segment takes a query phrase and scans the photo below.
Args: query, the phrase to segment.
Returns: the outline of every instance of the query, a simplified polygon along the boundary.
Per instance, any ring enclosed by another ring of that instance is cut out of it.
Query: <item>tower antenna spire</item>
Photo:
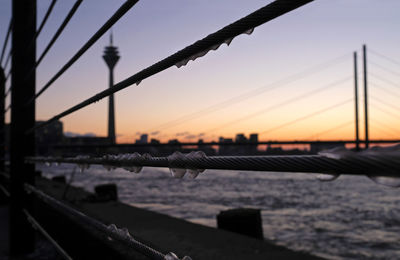
[[[113,46],[113,32],[111,28],[110,35],[110,46]]]

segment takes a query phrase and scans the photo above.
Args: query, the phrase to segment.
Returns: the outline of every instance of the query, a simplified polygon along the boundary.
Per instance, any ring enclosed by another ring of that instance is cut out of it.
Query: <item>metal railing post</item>
[[[26,107],[26,103],[35,95],[35,72],[27,76],[35,65],[35,61],[36,43],[34,42],[31,48],[28,48],[36,32],[36,0],[12,0],[13,27],[12,34],[12,71],[11,116],[10,139],[10,218],[10,255],[21,255],[33,251],[34,247],[34,231],[23,212],[21,208],[25,208],[30,211],[33,209],[33,198],[24,192],[24,183],[34,184],[34,164],[29,164],[25,163],[24,158],[30,155],[34,155],[35,149],[34,131],[26,135],[26,131],[35,125],[35,102]]]

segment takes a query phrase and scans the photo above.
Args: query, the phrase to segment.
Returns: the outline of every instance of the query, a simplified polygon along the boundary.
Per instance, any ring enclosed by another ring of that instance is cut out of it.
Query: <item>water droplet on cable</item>
[[[369,178],[376,183],[386,186],[390,187],[394,187],[396,188],[400,187],[400,178],[394,177],[389,177],[375,176],[371,176],[371,175],[367,177]]]
[[[115,168],[116,167],[107,164],[103,164],[103,167],[108,171],[114,170]]]
[[[234,38],[231,38],[227,39],[224,41],[225,45],[226,43],[228,47],[229,46],[231,42],[232,42]]]
[[[343,147],[337,147],[330,149],[319,152],[318,155],[320,155],[331,159],[335,159],[337,160],[350,157],[355,155],[355,153]]]
[[[255,28],[252,28],[248,30],[243,33],[246,34],[251,35],[253,33],[254,29]]]
[[[130,234],[128,229],[125,227],[121,229],[120,230],[120,234],[125,238],[132,238]]]
[[[135,83],[137,87],[141,82],[141,79],[140,81],[138,81]]]
[[[336,180],[340,175],[341,174],[318,174],[317,177],[318,180],[323,182],[327,182]]]
[[[183,178],[186,172],[186,169],[180,168],[170,168],[170,172],[172,176],[172,177],[177,178]]]
[[[142,168],[141,166],[125,166],[127,167],[123,167],[123,169],[128,170],[126,171],[137,173],[137,174],[141,172]]]
[[[186,155],[186,159],[195,161],[198,159],[206,158],[207,157],[205,153],[202,151],[193,151]],[[195,179],[199,174],[200,173],[205,171],[205,169],[188,169],[189,177],[193,179]]]
[[[189,175],[189,176],[191,179],[195,179],[199,174],[201,171],[196,169],[188,169],[187,171]]]
[[[89,169],[90,168],[90,164],[78,164],[78,167],[81,173],[85,171],[83,170]]]
[[[179,260],[179,259],[174,253],[170,252],[169,253],[165,255],[164,260]]]
[[[149,160],[153,158],[151,154],[148,153],[144,153],[141,157],[146,160]]]
[[[114,232],[117,231],[117,228],[115,224],[111,224],[107,227],[110,231]]]

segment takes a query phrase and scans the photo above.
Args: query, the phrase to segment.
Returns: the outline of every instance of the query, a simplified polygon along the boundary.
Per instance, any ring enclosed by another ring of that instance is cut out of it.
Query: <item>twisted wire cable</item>
[[[100,38],[105,33],[124,15],[139,1],[137,0],[127,0],[112,16],[82,47],[78,51],[55,75],[40,89],[38,93],[36,93],[34,97],[28,101],[26,105],[30,104],[36,99],[47,89],[69,68]]]
[[[6,113],[11,109],[11,105],[10,103],[4,111],[4,113]]]
[[[284,14],[294,10],[315,0],[277,0],[262,8],[208,36],[183,49],[168,57],[133,75],[111,87],[95,95],[40,124],[28,131],[29,132],[49,124],[78,110],[132,85],[140,83],[143,80],[169,68],[173,66],[179,67],[185,64],[190,60],[195,59],[204,55],[210,50],[214,50],[224,43],[229,42],[235,37],[244,33],[248,34],[252,32],[254,28],[258,26],[274,19]],[[55,77],[34,97],[36,98],[54,81]]]
[[[93,164],[125,168],[149,166],[147,167],[167,167],[171,169],[177,168],[186,169],[206,169],[229,170],[261,171],[284,172],[320,173],[385,176],[400,177],[400,157],[399,153],[350,153],[342,155],[338,154],[339,158],[334,158],[324,155],[300,155],[278,156],[206,156],[203,152],[198,152],[186,154],[177,152],[167,157],[152,157],[148,154],[140,155],[137,153],[131,154],[111,155],[100,157],[91,157],[79,156],[71,158],[55,157],[30,157],[26,158],[27,162],[34,163],[38,162],[45,163],[68,163],[77,164],[84,167]],[[200,153],[201,156],[196,156],[196,154]]]
[[[2,63],[4,56],[6,48],[8,44],[9,36],[10,36],[13,24],[13,20],[11,17],[9,24],[5,40],[3,46],[0,59],[0,64]]]
[[[10,50],[5,61],[5,63],[3,67],[5,70],[8,64],[11,59],[12,54],[12,50]]]
[[[50,15],[57,1],[58,0],[52,0],[52,1],[49,6],[45,15],[38,29],[35,34],[34,38],[36,39],[40,34]]]
[[[82,2],[84,0],[77,0],[73,6],[70,10],[63,22],[58,29],[44,50],[37,61],[36,61],[35,65],[31,70],[26,76],[25,79],[26,79],[30,78],[43,59],[47,53],[51,48],[61,34],[64,29],[75,13]],[[10,87],[6,94],[6,96],[8,92],[12,90],[12,86],[10,86]],[[8,77],[11,72],[11,68],[10,71],[8,75]],[[32,45],[34,41],[35,40],[33,40],[31,44]],[[36,39],[37,35],[33,38]],[[55,4],[54,0],[53,3]]]
[[[46,194],[42,191],[29,184],[25,184],[24,188],[27,193],[31,193],[38,198],[55,210],[59,212],[73,220],[89,226],[94,228],[99,231],[101,231],[104,235],[102,240],[107,243],[111,243],[110,242],[109,238],[115,239],[116,241],[121,242],[147,257],[157,260],[164,260],[166,256],[162,253],[140,242],[134,238],[126,231],[119,229],[114,225],[107,226],[95,219],[90,217],[79,211],[50,196]]]
[[[41,233],[56,249],[64,259],[68,260],[72,260],[72,256],[71,258],[68,254],[48,233],[40,224],[26,209],[22,209],[22,211],[25,215],[30,223],[31,223],[32,227]]]
[[[10,197],[10,194],[8,190],[1,184],[0,185],[0,189],[4,194],[6,197]]]
[[[77,0],[73,6],[56,32],[42,53],[37,61],[36,60],[35,68],[37,68],[42,60],[61,34],[73,16],[76,12],[83,0]]]

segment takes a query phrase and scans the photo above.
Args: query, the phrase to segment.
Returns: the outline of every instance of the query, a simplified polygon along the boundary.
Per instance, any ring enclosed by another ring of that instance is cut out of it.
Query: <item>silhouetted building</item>
[[[252,134],[250,134],[250,136],[249,140],[251,143],[255,143],[258,142],[258,134],[254,133]]]
[[[244,134],[240,133],[236,135],[235,142],[238,143],[246,143],[247,141],[247,139]]]
[[[252,143],[248,145],[249,152],[248,150],[249,154],[250,154],[254,155],[258,153],[258,148],[257,150],[258,145],[253,144],[258,142],[258,134],[254,133],[252,134],[250,134],[249,139],[249,143]]]
[[[120,57],[118,54],[118,50],[117,47],[113,46],[113,36],[111,32],[110,37],[110,45],[106,47],[105,48],[103,58],[105,61],[109,69],[109,87],[111,88],[114,84],[113,76],[113,72],[114,68]],[[115,128],[115,121],[114,100],[114,96],[112,93],[109,97],[109,104],[108,125],[108,137],[110,140],[112,144],[114,144],[116,139]]]
[[[152,138],[150,141],[151,144],[160,144],[160,141],[156,139]]]
[[[233,140],[231,138],[227,138],[221,137],[220,136],[219,141],[220,144],[218,153],[221,155],[229,155],[234,154],[235,148],[232,144],[233,144]]]
[[[141,144],[147,144],[148,142],[148,134],[142,134],[140,137],[140,139],[138,139],[137,138],[136,143]]]

